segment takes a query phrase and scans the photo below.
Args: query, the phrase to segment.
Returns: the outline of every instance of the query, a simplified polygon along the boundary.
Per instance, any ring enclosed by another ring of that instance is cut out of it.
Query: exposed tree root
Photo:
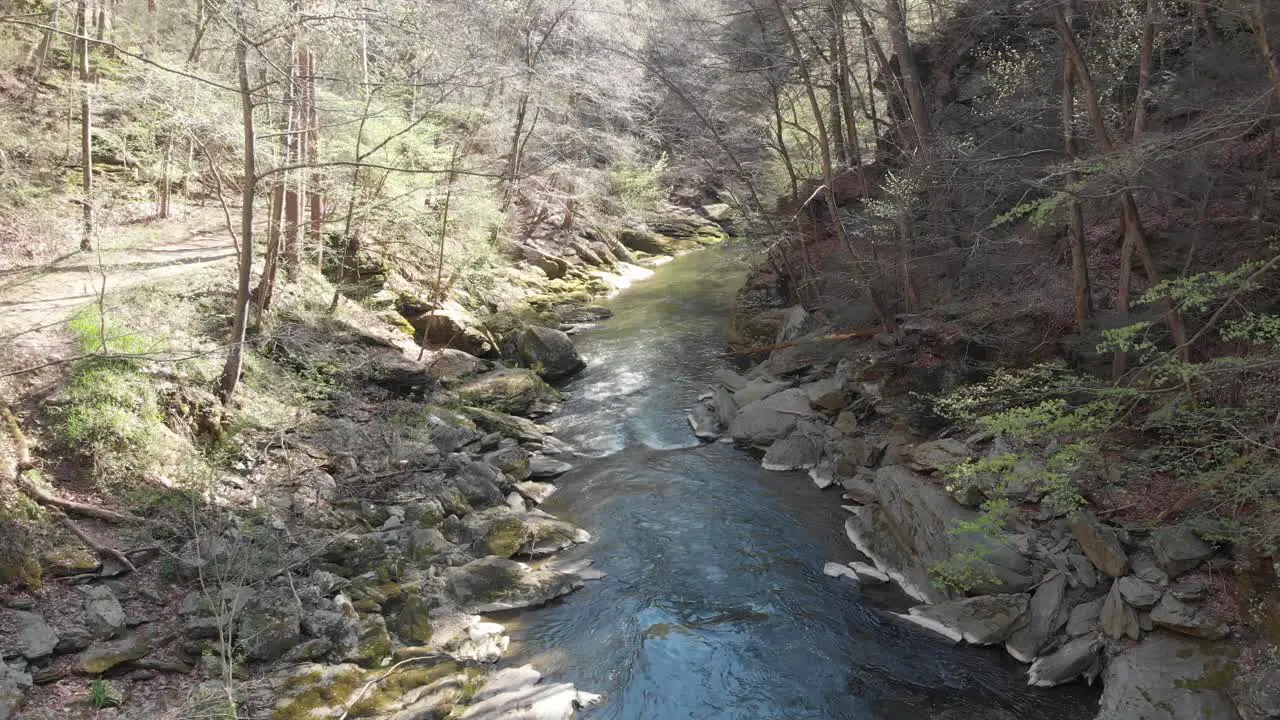
[[[13,439],[16,456],[16,467],[14,473],[10,479],[19,490],[40,505],[78,515],[115,523],[130,523],[166,527],[162,522],[59,497],[46,490],[28,476],[28,472],[35,469],[27,441],[14,415],[6,404],[0,402],[0,414]],[[132,569],[132,565],[125,560],[126,565]]]

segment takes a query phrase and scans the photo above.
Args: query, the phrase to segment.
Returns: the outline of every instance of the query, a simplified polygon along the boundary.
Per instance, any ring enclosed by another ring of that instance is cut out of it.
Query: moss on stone
[[[419,594],[407,594],[400,602],[399,607],[393,615],[388,619],[388,626],[398,637],[403,643],[426,643],[430,641],[433,633],[429,614],[431,605]]]
[[[479,548],[487,555],[496,555],[507,558],[517,553],[529,538],[524,524],[518,517],[506,517],[498,520],[489,526]]]

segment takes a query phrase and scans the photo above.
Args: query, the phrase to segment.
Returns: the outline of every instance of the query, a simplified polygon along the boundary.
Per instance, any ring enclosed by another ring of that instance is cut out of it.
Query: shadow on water
[[[607,702],[584,716],[612,720],[793,720],[827,718],[938,720],[1076,720],[1096,713],[1096,693],[1077,687],[1046,691],[1026,687],[1024,668],[999,651],[950,646],[870,603],[855,583],[822,575],[824,562],[857,557],[844,535],[838,499],[818,491],[804,474],[764,472],[751,456],[724,444],[698,444],[684,419],[685,410],[724,361],[720,356],[729,309],[745,269],[724,253],[702,252],[679,258],[615,300],[616,317],[577,337],[590,367],[566,388],[572,396],[553,423],[561,437],[592,456],[558,482],[560,489],[543,508],[591,531],[596,541],[568,552],[568,559],[590,558],[608,577],[546,608],[506,619],[515,640],[510,662],[531,662],[548,676],[606,695]]]

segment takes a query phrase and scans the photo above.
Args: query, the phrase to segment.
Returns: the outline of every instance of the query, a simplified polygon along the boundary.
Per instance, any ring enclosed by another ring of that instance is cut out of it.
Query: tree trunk
[[[847,244],[835,192],[835,171],[832,159],[830,143],[823,111],[818,100],[814,84],[796,35],[791,25],[791,21],[782,0],[774,0],[787,39],[792,48],[815,125],[819,145],[824,186],[825,203],[829,213],[833,233],[842,245]],[[801,237],[802,249],[806,248]]]
[[[916,135],[917,147],[922,150],[927,149],[930,130],[930,120],[917,67],[910,46],[907,22],[902,0],[887,0],[886,7],[888,13],[890,37],[894,52],[898,58],[903,78],[904,90]]]
[[[1212,17],[1209,11],[1211,0],[1193,0],[1193,5],[1197,20],[1204,29],[1205,36],[1210,47],[1217,47],[1222,41],[1221,35],[1213,21]]]
[[[170,217],[172,188],[171,173],[174,136],[171,132],[166,145],[165,154],[162,169],[162,176],[159,183],[159,199],[157,211],[157,219],[166,219]]]
[[[93,170],[92,155],[92,104],[88,30],[89,20],[89,12],[87,0],[77,0],[77,22],[79,74],[81,98],[80,108],[81,134],[82,204],[82,234],[80,246],[82,251],[90,251],[93,246],[94,224]]]
[[[785,140],[784,127],[784,120],[781,109],[781,101],[778,95],[778,89],[774,87],[773,103],[774,119],[774,130],[778,147],[778,151],[788,177],[791,201],[797,201],[799,194],[799,184],[797,174]]]
[[[202,49],[201,44],[207,27],[208,21],[206,10],[208,0],[195,0],[196,11],[195,26],[195,30],[191,48],[188,54],[187,59],[188,64],[195,65],[199,64]]]
[[[1273,110],[1280,105],[1280,58],[1270,40],[1266,18],[1266,11],[1261,0],[1254,0],[1252,8],[1253,22],[1259,48],[1267,68],[1272,84],[1272,102]]]
[[[1070,197],[1068,203],[1070,249],[1071,253],[1075,312],[1077,330],[1083,334],[1091,321],[1092,305],[1082,209],[1073,189],[1069,189]],[[1064,149],[1068,163],[1073,163],[1077,160],[1074,121],[1075,98],[1074,89],[1074,73],[1071,61],[1064,50],[1063,68],[1062,114]],[[1069,188],[1077,181],[1076,172],[1070,171],[1065,178]]]
[[[272,187],[269,203],[268,232],[268,239],[263,268],[256,293],[257,301],[257,322],[260,324],[264,315],[269,311],[273,297],[278,271],[281,241],[281,225],[284,196],[284,179],[279,179]]]
[[[1105,153],[1114,153],[1116,148],[1106,124],[1102,111],[1097,90],[1082,52],[1060,6],[1054,8],[1055,27],[1071,60],[1075,74],[1084,92],[1084,98],[1098,144]],[[1125,238],[1121,252],[1121,287],[1132,280],[1123,276],[1124,268],[1131,265],[1128,253],[1137,252],[1144,265],[1149,282],[1154,285],[1161,281],[1160,274],[1147,245],[1145,234],[1141,224],[1141,214],[1131,191],[1127,189],[1120,193],[1122,223]],[[1184,358],[1189,356],[1188,338],[1181,318],[1175,307],[1166,299],[1166,316],[1176,345]],[[1127,313],[1127,297],[1118,297],[1118,309],[1122,315]]]
[[[248,57],[250,42],[244,17],[246,0],[239,0],[237,9],[239,37],[235,50],[238,75],[238,85],[241,104],[244,144],[240,250],[237,290],[233,312],[233,325],[230,347],[220,382],[220,397],[224,403],[229,403],[237,387],[242,369],[248,319],[248,312],[253,264],[253,222],[256,185],[256,134],[254,122],[254,104],[248,70]]]
[[[838,88],[846,135],[847,156],[843,159],[848,166],[855,167],[861,165],[861,152],[857,129],[856,115],[854,109],[854,97],[850,74],[850,64],[847,41],[844,8],[844,0],[831,0],[837,42],[834,62],[836,66],[835,82]]]

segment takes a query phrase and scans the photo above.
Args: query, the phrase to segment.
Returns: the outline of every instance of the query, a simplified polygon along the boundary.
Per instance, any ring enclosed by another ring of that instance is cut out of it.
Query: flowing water
[[[1043,691],[1025,687],[1025,668],[998,651],[951,646],[884,611],[885,597],[870,598],[851,581],[823,576],[823,562],[852,560],[858,556],[844,536],[838,496],[818,491],[804,474],[765,472],[751,455],[724,444],[700,444],[691,434],[684,412],[726,360],[720,356],[732,297],[746,271],[726,253],[708,251],[680,257],[613,301],[616,317],[575,338],[590,366],[566,388],[571,397],[553,421],[559,436],[592,456],[558,481],[559,490],[543,508],[590,531],[596,540],[566,553],[568,559],[589,558],[609,576],[548,607],[505,619],[514,638],[513,662],[530,662],[551,679],[571,681],[608,699],[584,716],[622,720],[799,720],[803,719],[1018,720],[1092,718],[1097,696],[1081,687]]]

